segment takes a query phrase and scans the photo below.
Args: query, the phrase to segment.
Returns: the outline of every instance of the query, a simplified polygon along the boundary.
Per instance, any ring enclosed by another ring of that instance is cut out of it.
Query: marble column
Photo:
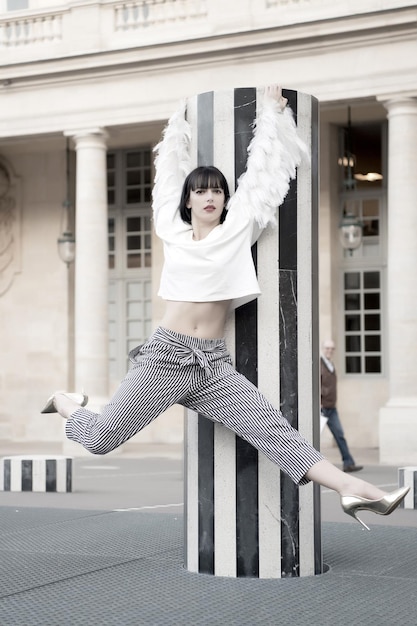
[[[417,309],[416,304],[417,282],[417,180],[416,172],[417,154],[417,98],[396,96],[384,102],[388,112],[388,254],[387,303],[388,318],[386,327],[388,332],[388,353],[389,399],[385,407],[380,410],[380,460],[385,463],[401,464],[417,462]]]
[[[189,411],[186,422],[185,467],[185,562],[188,570],[218,576],[271,578],[308,576],[322,573],[321,546],[320,493],[318,486],[311,484],[298,489],[284,473],[261,453],[221,425]],[[228,323],[227,344],[237,369],[256,385],[274,403],[301,434],[317,444],[319,440],[318,317],[317,254],[318,232],[318,102],[308,95],[285,89],[284,94],[296,116],[298,131],[312,153],[311,163],[303,163],[278,214],[278,228],[266,230],[253,250],[262,297],[235,310]],[[192,154],[194,164],[214,164],[224,172],[232,189],[246,166],[247,148],[252,136],[252,125],[259,96],[256,88],[240,88],[222,92],[208,92],[187,100],[187,113],[192,129]]]
[[[79,132],[68,133],[73,137],[76,153],[76,244],[75,279],[75,387],[78,392],[84,389],[94,404],[99,405],[107,398],[108,390],[108,240],[107,207],[106,164],[106,132],[98,128]]]

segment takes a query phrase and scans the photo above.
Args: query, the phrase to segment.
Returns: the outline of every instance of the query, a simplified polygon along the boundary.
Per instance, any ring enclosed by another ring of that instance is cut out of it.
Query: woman
[[[159,294],[166,302],[166,310],[160,326],[145,344],[133,350],[130,356],[133,365],[108,405],[98,414],[83,408],[88,398],[72,394],[56,393],[49,400],[44,412],[58,411],[66,420],[66,435],[94,454],[106,454],[133,436],[169,407],[178,403],[223,424],[260,450],[301,486],[312,480],[340,493],[343,510],[357,519],[357,510],[364,509],[388,515],[407,494],[406,487],[387,494],[369,483],[347,475],[335,467],[307,442],[246,378],[234,369],[223,338],[226,319],[230,309],[256,298],[260,293],[250,249],[265,227],[275,221],[276,207],[282,203],[305,148],[298,138],[292,114],[278,86],[266,88],[249,153],[247,170],[239,182],[236,193],[230,198],[226,179],[216,167],[201,167],[191,171],[188,146],[190,135],[184,107],[170,119],[162,142],[157,146],[156,171],[153,204],[155,231],[164,243],[165,264],[162,273]]]

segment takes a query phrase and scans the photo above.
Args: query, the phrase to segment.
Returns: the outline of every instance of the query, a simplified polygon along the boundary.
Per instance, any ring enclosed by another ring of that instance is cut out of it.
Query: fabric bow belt
[[[158,340],[162,340],[170,345],[175,347],[178,355],[179,362],[181,366],[196,365],[200,365],[204,370],[208,376],[212,375],[213,369],[212,364],[213,358],[220,358],[226,351],[226,346],[224,340],[219,340],[214,343],[208,340],[205,343],[213,345],[204,345],[204,347],[200,347],[189,345],[177,339],[170,334],[166,337],[162,338],[158,331]],[[200,345],[206,341],[197,339],[196,340]],[[186,337],[192,341],[194,339]]]

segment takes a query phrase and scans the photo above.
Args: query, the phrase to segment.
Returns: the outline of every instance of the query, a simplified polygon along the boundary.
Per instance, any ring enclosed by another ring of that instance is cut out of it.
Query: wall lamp
[[[63,210],[63,225],[64,223],[63,231],[57,241],[58,249],[58,253],[61,260],[67,264],[67,268],[75,260],[75,238],[70,227],[70,211],[71,207],[70,192],[70,157],[69,140],[67,137],[66,148],[66,198],[62,204]]]
[[[339,225],[339,237],[343,248],[349,251],[350,255],[352,255],[354,250],[360,246],[362,242],[363,225],[356,215],[349,213],[345,213]]]

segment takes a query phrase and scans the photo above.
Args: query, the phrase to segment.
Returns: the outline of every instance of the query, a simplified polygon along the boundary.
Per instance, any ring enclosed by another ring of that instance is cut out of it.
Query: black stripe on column
[[[50,459],[45,461],[46,469],[46,481],[45,488],[46,492],[56,492],[57,488],[57,464],[56,460]]]
[[[198,521],[199,529],[198,533],[199,549],[199,572],[210,574],[214,574],[214,433],[214,423],[203,416],[198,414]],[[213,101],[214,95],[212,91],[198,95],[197,100],[197,152],[198,166],[205,165],[213,165],[213,144],[214,130]]]
[[[197,100],[197,118],[198,122],[197,135],[197,158],[198,166],[209,166],[213,165],[213,140],[214,132],[213,109],[213,100],[214,96],[213,92],[209,92],[198,95]]]
[[[279,265],[280,269],[285,271],[297,269],[297,191],[296,180],[291,180],[289,191],[283,203],[279,209],[278,215],[279,223]],[[288,103],[294,113],[295,119],[297,115],[297,92],[290,90],[283,90],[283,95],[288,99]]]
[[[66,461],[66,491],[71,493],[72,489],[72,460],[73,459],[69,458]]]
[[[417,508],[417,472],[414,472],[413,475],[413,486],[414,492],[413,507],[415,511]]]
[[[4,491],[10,491],[11,489],[11,461],[10,459],[6,459],[3,463],[4,463],[4,478],[3,482],[4,486]]]
[[[297,339],[298,335],[297,320],[297,187],[296,180],[291,182],[290,188],[284,202],[279,210],[279,274],[280,338],[280,399],[281,409],[285,417],[289,420],[293,427],[298,428],[298,361],[297,356],[298,350]],[[281,555],[282,559],[281,572],[282,577],[292,577],[299,576],[299,509],[298,488],[286,474],[281,473]],[[284,90],[283,94],[288,100],[290,106],[296,118],[297,112],[297,93],[290,90]]]
[[[398,477],[399,487],[403,487],[405,482],[405,480],[404,469],[400,468],[398,471]],[[399,508],[405,508],[404,499],[399,505],[398,509]]]
[[[317,329],[319,325],[319,302],[318,300],[319,286],[318,250],[319,228],[319,221],[318,217],[319,211],[318,203],[319,195],[319,166],[318,161],[319,131],[319,116],[318,99],[310,97],[311,107],[310,111],[311,129],[311,167],[310,171],[311,195],[311,231],[310,235],[311,245],[311,290],[312,328]],[[311,339],[312,351],[312,372],[313,406],[316,407],[316,412],[313,416],[313,444],[318,450],[320,445],[320,421],[319,417],[320,397],[320,357],[319,334],[313,331]]]
[[[319,314],[319,303],[318,299],[319,289],[318,278],[319,274],[318,261],[318,243],[319,225],[318,221],[319,209],[318,205],[319,195],[319,165],[318,161],[319,135],[319,106],[317,98],[311,97],[311,185],[312,195],[311,200],[312,230],[311,235],[312,257],[312,328],[318,328]],[[323,573],[321,534],[321,493],[319,484],[314,484],[313,488],[314,492],[313,500],[314,512],[314,539],[315,575]],[[319,336],[317,332],[312,332],[312,342],[313,362],[312,375],[313,401],[318,414],[320,403],[319,395],[320,387],[319,362]],[[320,448],[320,422],[319,415],[313,415],[313,424],[318,425],[313,435],[313,444]]]
[[[250,576],[259,577],[259,543],[258,520],[258,453],[250,444],[236,436],[236,498],[237,576],[241,577]],[[236,369],[247,377],[252,383],[257,384],[257,305],[255,300],[235,310]],[[256,114],[256,88],[235,89],[234,94],[235,128],[235,183],[246,168],[247,154],[247,149],[252,137],[252,124]],[[252,251],[256,265],[256,245]]]
[[[23,460],[21,463],[21,483],[22,491],[32,491],[32,468],[33,464],[31,460]]]
[[[236,436],[236,541],[237,577],[259,577],[259,543],[258,520],[258,451],[245,441]]]
[[[200,416],[198,426],[198,495],[199,555],[199,572],[210,574],[214,574],[214,423],[206,418]]]

